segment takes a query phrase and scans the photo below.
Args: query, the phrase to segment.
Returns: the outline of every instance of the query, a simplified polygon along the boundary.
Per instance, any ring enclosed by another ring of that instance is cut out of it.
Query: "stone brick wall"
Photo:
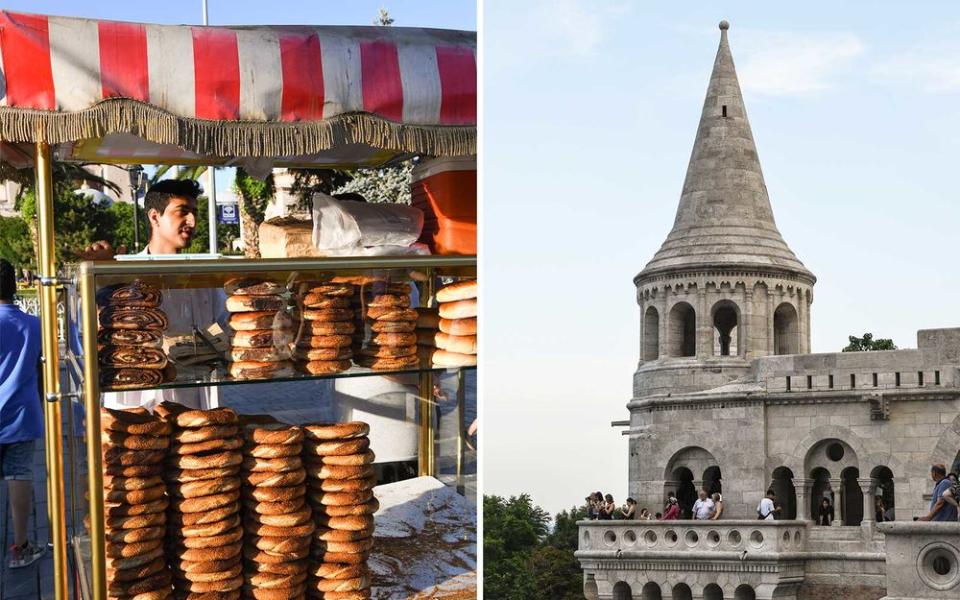
[[[810,585],[804,584],[800,589],[797,600],[878,600],[887,594],[884,588],[861,586],[854,586]]]

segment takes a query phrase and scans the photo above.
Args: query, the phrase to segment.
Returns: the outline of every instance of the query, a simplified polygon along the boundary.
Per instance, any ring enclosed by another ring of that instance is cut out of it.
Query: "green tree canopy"
[[[841,351],[848,352],[874,351],[887,350],[896,350],[897,348],[891,339],[874,339],[872,333],[864,333],[862,337],[849,336],[849,344]]]
[[[5,259],[19,269],[29,269],[34,270],[36,265],[34,258],[30,229],[25,221],[18,217],[0,217],[0,258]]]

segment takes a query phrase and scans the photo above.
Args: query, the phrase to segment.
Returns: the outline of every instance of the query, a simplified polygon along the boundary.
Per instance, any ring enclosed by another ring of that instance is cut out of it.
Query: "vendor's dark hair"
[[[7,301],[12,301],[16,292],[16,280],[15,269],[11,263],[4,259],[0,259],[0,300]]]
[[[146,194],[144,200],[144,209],[146,213],[152,209],[157,210],[160,214],[164,212],[171,199],[176,197],[188,199],[195,202],[203,190],[198,181],[190,179],[179,180],[169,179],[154,184]]]
[[[931,466],[931,472],[936,473],[945,478],[947,472],[945,466],[941,464],[936,464]]]

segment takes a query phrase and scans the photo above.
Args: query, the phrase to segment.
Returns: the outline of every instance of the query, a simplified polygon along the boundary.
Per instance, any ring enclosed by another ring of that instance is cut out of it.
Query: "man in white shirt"
[[[774,502],[775,494],[773,489],[768,489],[764,498],[760,502],[757,509],[759,518],[763,520],[774,520],[774,515],[780,511],[781,509],[775,506]]]
[[[190,245],[196,230],[197,198],[203,192],[197,181],[188,180],[164,180],[152,186],[144,199],[144,208],[151,232],[148,244],[139,254],[144,256],[178,254]],[[161,308],[167,315],[169,325],[165,333],[168,336],[193,334],[195,329],[204,330],[216,321],[225,322],[224,293],[221,288],[187,288],[164,290]],[[120,392],[104,394],[104,405],[111,408],[125,408],[141,406],[151,409],[162,401],[172,401],[195,408],[209,409],[219,406],[217,387]],[[126,251],[122,245],[116,252],[107,241],[98,241],[77,254],[83,260],[109,260]]]
[[[699,496],[693,507],[693,512],[695,520],[709,520],[714,510],[714,503],[708,496],[706,490],[700,489]]]

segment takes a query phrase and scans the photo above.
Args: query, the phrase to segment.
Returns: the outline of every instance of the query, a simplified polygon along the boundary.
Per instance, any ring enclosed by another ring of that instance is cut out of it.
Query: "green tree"
[[[209,253],[209,236],[208,213],[209,203],[206,196],[200,196],[197,203],[196,230],[190,245],[183,251],[190,253]],[[239,225],[225,225],[218,222],[217,227],[218,251],[223,254],[236,254],[232,249],[232,243],[239,235]]]
[[[568,511],[562,511],[555,516],[554,525],[552,530],[545,540],[545,543],[556,548],[568,550],[572,552],[577,550],[579,542],[579,532],[577,524],[577,520],[585,520],[587,517],[587,511],[585,507],[578,507],[574,506]]]
[[[30,230],[26,222],[18,217],[0,217],[0,258],[5,259],[19,269],[26,269],[35,270],[36,264],[34,258],[33,247]]]
[[[891,339],[874,339],[872,333],[864,333],[863,337],[859,338],[854,336],[849,336],[849,344],[841,352],[881,351],[882,350],[896,350],[897,348]]]
[[[240,210],[240,219],[244,234],[245,246],[244,253],[247,258],[259,258],[259,226],[263,223],[268,204],[275,196],[274,178],[272,173],[263,181],[250,176],[241,168],[237,168],[235,173],[234,190],[237,196]]]
[[[578,561],[571,550],[548,545],[544,545],[535,549],[532,553],[528,562],[530,575],[532,580],[533,600],[583,600],[583,575]]]
[[[483,502],[484,518],[484,597],[493,600],[524,600],[534,598],[534,590],[530,559],[533,552],[547,535],[550,515],[537,506],[533,505],[529,496],[523,493],[518,497],[503,498],[498,496],[484,496]]]

